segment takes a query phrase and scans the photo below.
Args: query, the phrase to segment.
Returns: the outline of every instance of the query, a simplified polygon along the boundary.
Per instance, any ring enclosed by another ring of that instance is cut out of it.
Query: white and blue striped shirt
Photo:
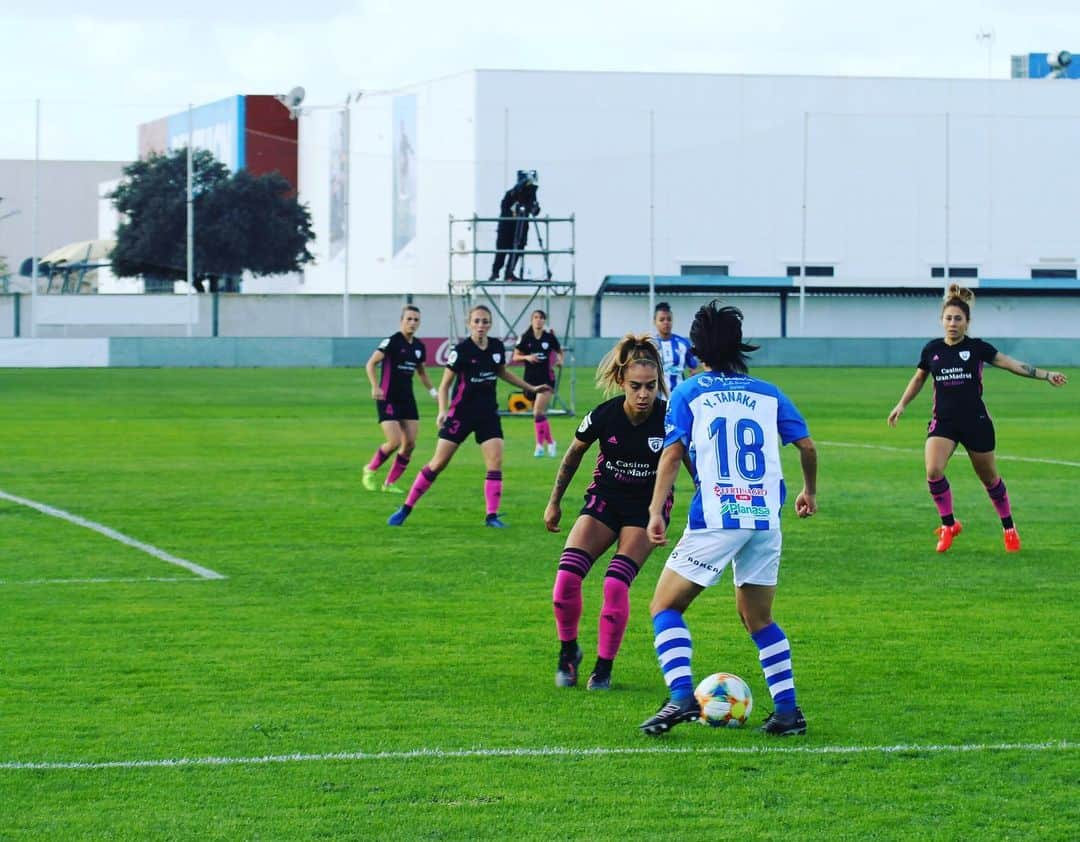
[[[688,529],[780,529],[780,513],[786,494],[779,454],[780,446],[810,436],[806,422],[791,401],[775,385],[741,374],[706,372],[691,376],[672,392],[665,421],[665,446],[680,441],[687,449],[694,469],[696,490],[689,509]]]
[[[699,363],[693,354],[689,340],[673,333],[669,339],[655,338],[655,343],[659,348],[665,375],[668,379],[669,391],[673,391],[676,386],[683,382],[685,368],[693,369],[698,367]]]

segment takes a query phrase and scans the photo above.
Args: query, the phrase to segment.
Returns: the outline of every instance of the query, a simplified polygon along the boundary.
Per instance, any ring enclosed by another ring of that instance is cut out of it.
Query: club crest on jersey
[[[583,433],[587,430],[591,423],[591,412],[588,412],[582,420],[578,428],[578,432],[582,432]]]
[[[502,355],[499,353],[495,353],[491,355],[493,360],[496,364],[500,364]]]
[[[549,347],[549,343],[545,341],[541,343],[541,348],[546,351]]]
[[[663,445],[663,438],[659,437],[649,437],[647,441],[650,449],[655,453],[660,451]]]
[[[455,350],[451,350],[447,357],[447,364],[451,366],[455,364],[458,358],[458,353],[456,349]]]
[[[959,352],[959,356],[962,361],[969,361],[971,351],[965,350]]]
[[[420,358],[422,354],[421,350],[418,348],[414,350],[414,351],[416,358],[418,359]]]

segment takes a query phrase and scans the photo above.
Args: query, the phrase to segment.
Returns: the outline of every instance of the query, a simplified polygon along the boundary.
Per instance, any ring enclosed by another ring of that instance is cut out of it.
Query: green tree
[[[245,270],[257,275],[291,272],[314,260],[307,246],[314,239],[309,211],[290,194],[292,188],[278,172],[256,177],[245,171],[230,174],[227,167],[206,150],[193,152],[192,186],[194,222],[194,277],[197,290],[230,288]],[[182,149],[133,163],[123,169],[125,178],[111,195],[115,206],[125,217],[117,232],[117,244],[112,254],[112,271],[118,276],[138,276],[169,281],[186,279],[186,150]]]

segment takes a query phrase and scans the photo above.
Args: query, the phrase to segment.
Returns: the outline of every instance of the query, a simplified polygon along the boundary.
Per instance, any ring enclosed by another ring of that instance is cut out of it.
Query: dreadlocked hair
[[[695,315],[690,331],[690,338],[694,354],[713,371],[747,373],[748,353],[758,350],[759,346],[744,343],[742,333],[743,314],[737,307],[720,304],[718,300],[714,300],[699,309]]]
[[[963,311],[967,320],[970,321],[970,307],[974,300],[975,296],[974,292],[956,283],[951,283],[948,288],[945,294],[942,312],[948,307],[953,306],[957,307]]]
[[[632,334],[628,333],[604,356],[598,366],[596,374],[596,386],[606,395],[613,395],[622,389],[626,372],[634,364],[650,366],[656,369],[659,392],[665,397],[669,394],[666,379],[663,375],[663,364],[658,347],[648,334]]]

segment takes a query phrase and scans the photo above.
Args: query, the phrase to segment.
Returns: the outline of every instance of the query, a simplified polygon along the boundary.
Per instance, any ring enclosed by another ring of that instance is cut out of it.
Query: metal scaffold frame
[[[523,330],[530,329],[530,313],[539,307],[549,314],[549,327],[560,340],[564,356],[562,367],[558,370],[553,400],[548,415],[575,415],[575,312],[576,308],[575,217],[527,217],[523,224],[534,225],[540,248],[508,249],[478,248],[478,231],[482,225],[496,226],[505,221],[521,223],[523,218],[481,217],[475,215],[463,218],[449,217],[448,287],[450,339],[454,344],[467,334],[467,315],[472,306],[483,304],[492,311],[492,334],[503,340],[509,351],[515,345]],[[520,274],[517,280],[488,279],[478,264],[481,256],[494,256],[499,253],[507,253],[513,261],[520,259]],[[552,319],[551,300],[563,298],[568,302],[564,329],[560,333]],[[552,227],[569,241],[569,247],[550,248]],[[560,263],[566,267],[562,276],[553,275],[550,262],[551,256],[566,256]],[[531,268],[542,262],[542,279],[532,278]],[[532,415],[499,410],[504,415]]]

